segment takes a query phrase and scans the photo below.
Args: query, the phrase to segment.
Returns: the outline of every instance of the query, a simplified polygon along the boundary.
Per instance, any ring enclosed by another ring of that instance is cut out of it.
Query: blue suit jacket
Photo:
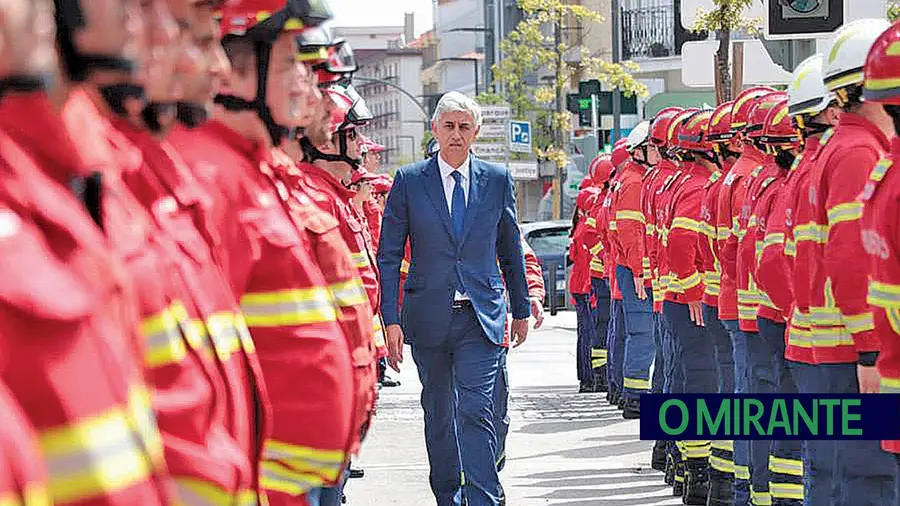
[[[530,312],[523,255],[517,219],[514,185],[509,171],[500,166],[488,163],[470,155],[470,185],[464,230],[460,239],[454,237],[452,223],[436,157],[404,167],[397,171],[386,206],[378,255],[382,286],[381,312],[386,325],[401,324],[408,342],[424,346],[439,344],[448,338],[458,269],[486,336],[497,345],[503,343],[506,318],[506,288],[514,319],[527,319]],[[411,245],[411,262],[404,288],[405,293],[402,314],[398,314],[400,270],[408,237]]]

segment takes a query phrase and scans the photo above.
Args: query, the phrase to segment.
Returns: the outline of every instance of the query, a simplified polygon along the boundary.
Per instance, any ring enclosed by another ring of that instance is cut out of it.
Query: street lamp
[[[478,65],[480,61],[480,58],[466,57],[447,57],[445,58],[441,58],[437,61],[466,61],[475,63],[474,64],[475,94],[476,97],[480,94]]]

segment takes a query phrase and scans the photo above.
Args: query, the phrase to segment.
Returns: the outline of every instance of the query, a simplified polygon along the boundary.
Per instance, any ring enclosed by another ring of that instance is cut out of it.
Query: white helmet
[[[834,94],[827,90],[823,81],[823,75],[824,55],[816,54],[800,63],[793,73],[793,80],[787,89],[789,97],[788,104],[790,116],[807,115],[814,116],[825,110],[834,98]]]
[[[650,131],[650,121],[642,121],[629,133],[625,144],[626,150],[630,152],[648,142]]]
[[[884,19],[861,19],[845,25],[834,33],[830,50],[828,52],[823,75],[825,86],[831,92],[851,85],[863,83],[863,69],[868,53],[878,36],[890,27],[890,23]]]

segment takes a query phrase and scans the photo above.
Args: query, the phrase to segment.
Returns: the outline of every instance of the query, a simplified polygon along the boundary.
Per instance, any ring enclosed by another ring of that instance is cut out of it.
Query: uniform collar
[[[838,130],[846,126],[858,127],[868,131],[877,141],[885,152],[891,147],[891,141],[878,126],[868,119],[856,113],[846,112],[839,117]]]

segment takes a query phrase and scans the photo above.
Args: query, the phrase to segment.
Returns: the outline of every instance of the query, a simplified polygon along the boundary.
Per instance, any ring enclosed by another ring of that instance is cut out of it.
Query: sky
[[[404,21],[404,12],[415,12],[415,31],[417,36],[432,27],[432,0],[330,0],[329,4],[334,12],[333,26],[402,26]]]

